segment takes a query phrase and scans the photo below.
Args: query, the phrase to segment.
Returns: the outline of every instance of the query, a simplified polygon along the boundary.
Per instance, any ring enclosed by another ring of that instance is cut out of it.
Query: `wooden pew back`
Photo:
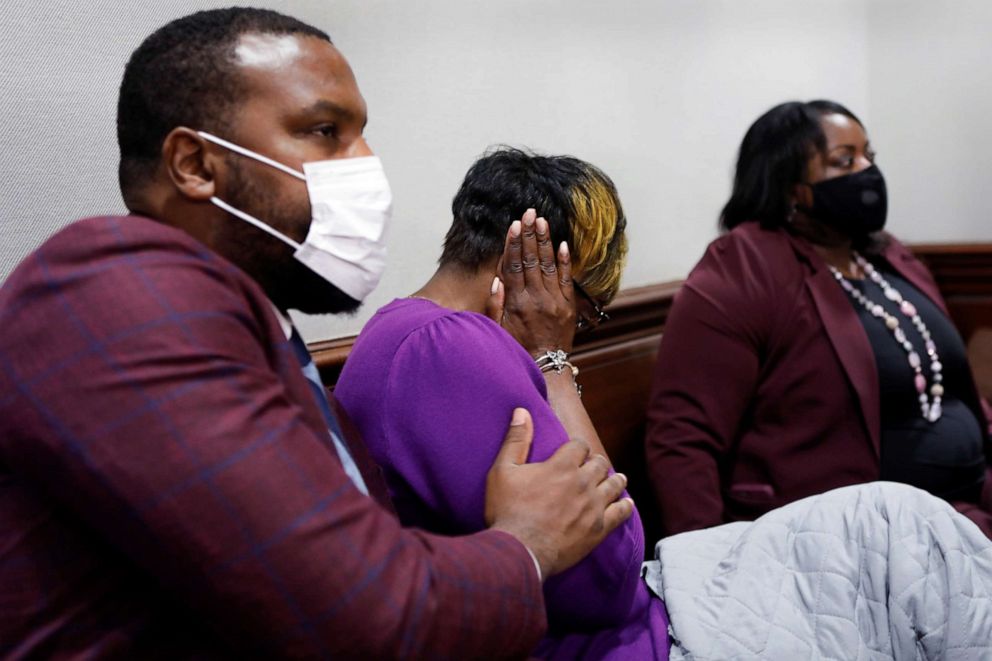
[[[583,387],[583,400],[614,466],[629,477],[629,491],[637,504],[645,527],[646,554],[653,554],[653,542],[660,537],[661,527],[657,509],[646,471],[644,455],[645,412],[659,344],[672,300],[682,281],[674,281],[624,290],[607,309],[611,319],[593,330],[577,337],[573,357],[580,370],[579,381]],[[986,398],[992,400],[992,244],[940,245],[915,245],[912,250],[931,269],[947,302],[951,316],[966,342],[980,389]],[[309,345],[325,383],[334,386],[355,338],[343,338]]]

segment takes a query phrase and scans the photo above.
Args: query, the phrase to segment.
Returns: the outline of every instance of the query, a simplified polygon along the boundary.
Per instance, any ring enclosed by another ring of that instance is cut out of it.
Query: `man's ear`
[[[215,172],[220,157],[211,153],[205,140],[193,130],[185,127],[178,127],[171,130],[162,143],[163,162],[172,183],[180,194],[193,201],[208,201],[215,193]]]

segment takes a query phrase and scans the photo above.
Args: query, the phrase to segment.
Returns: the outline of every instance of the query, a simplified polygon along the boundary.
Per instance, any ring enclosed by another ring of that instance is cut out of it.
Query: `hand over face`
[[[609,475],[609,464],[604,456],[590,453],[589,446],[581,441],[572,441],[562,446],[546,462],[526,464],[533,433],[532,417],[523,409],[516,409],[503,445],[487,477],[485,518],[488,526],[512,534],[535,554],[545,579],[570,567],[582,559],[611,532],[631,516],[634,503],[628,498],[620,499],[627,482],[622,474]]]
[[[570,270],[570,258],[567,246],[563,241],[556,254],[547,221],[543,218],[537,218],[534,209],[528,209],[520,221],[513,221],[508,232],[500,272],[500,282],[494,289],[486,313],[499,323],[533,356],[560,349],[570,353],[575,331],[575,313],[574,294]]]

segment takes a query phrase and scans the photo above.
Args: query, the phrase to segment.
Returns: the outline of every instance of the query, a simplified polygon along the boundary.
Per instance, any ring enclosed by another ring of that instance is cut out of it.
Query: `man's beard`
[[[352,313],[360,307],[361,301],[353,298],[296,259],[290,246],[239,218],[229,214],[230,225],[221,230],[222,242],[229,247],[229,253],[236,256],[235,262],[258,283],[277,307],[283,310],[294,309],[307,314],[331,314]],[[289,204],[279,204],[252,184],[235,156],[228,159],[231,184],[225,201],[232,206],[258,219],[285,235],[290,227],[310,227],[310,204],[295,209]]]

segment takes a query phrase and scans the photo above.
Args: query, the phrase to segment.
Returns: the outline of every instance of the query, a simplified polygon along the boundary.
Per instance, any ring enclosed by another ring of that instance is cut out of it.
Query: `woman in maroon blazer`
[[[910,483],[948,500],[992,538],[992,452],[986,420],[965,353],[932,277],[902,244],[881,231],[886,215],[886,188],[862,124],[848,109],[829,101],[782,103],[752,124],[741,145],[732,194],[720,218],[725,233],[710,245],[676,298],[661,344],[649,408],[647,459],[667,534],[758,516],[783,504],[840,486],[882,479]]]

